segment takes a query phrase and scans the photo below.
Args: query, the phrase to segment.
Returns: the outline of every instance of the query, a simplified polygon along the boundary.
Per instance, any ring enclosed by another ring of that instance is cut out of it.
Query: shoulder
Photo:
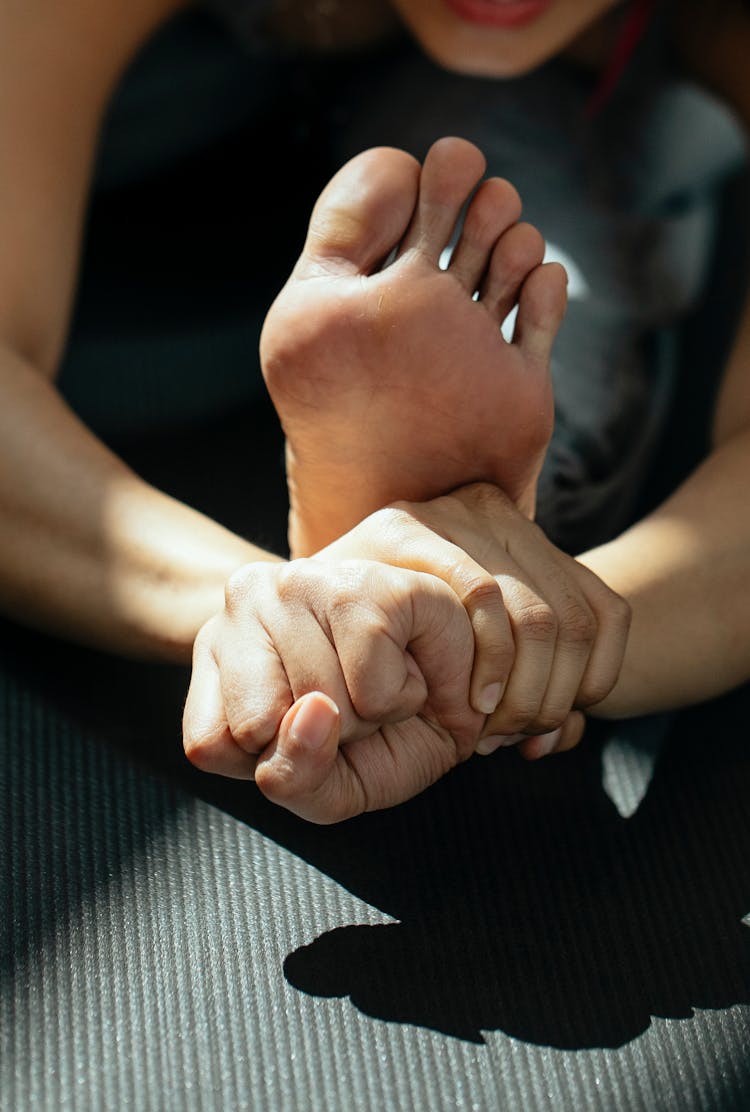
[[[722,98],[735,109],[750,131],[750,3],[737,0],[685,0],[675,7],[672,18],[672,40],[678,56],[688,75]]]

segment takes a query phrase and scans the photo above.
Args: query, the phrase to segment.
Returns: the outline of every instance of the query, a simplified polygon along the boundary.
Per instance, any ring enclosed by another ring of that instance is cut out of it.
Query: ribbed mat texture
[[[637,783],[620,785],[623,800],[644,799],[625,819],[603,787],[602,747],[594,737],[579,754],[531,767],[509,754],[471,762],[419,800],[391,812],[328,829],[308,827],[265,804],[252,786],[225,784],[185,769],[175,755],[182,676],[119,664],[9,630],[0,643],[3,892],[0,1107],[11,1110],[98,1109],[336,1109],[710,1110],[750,1107],[750,929],[740,921],[750,909],[750,757],[745,729],[712,733],[705,724],[740,716],[732,704],[671,735],[643,795],[643,761],[607,759],[608,777],[635,775]]]

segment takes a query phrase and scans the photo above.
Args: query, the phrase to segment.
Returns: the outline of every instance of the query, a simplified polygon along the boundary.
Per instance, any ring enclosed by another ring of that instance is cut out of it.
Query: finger
[[[371,733],[383,724],[403,721],[420,712],[427,698],[427,685],[420,669],[412,654],[383,630],[369,630],[364,622],[359,630],[350,626],[344,631],[334,632],[334,642],[342,670],[349,698],[356,715],[365,724],[356,736],[366,736],[365,729]],[[345,736],[347,741],[354,738],[354,733]]]
[[[579,593],[568,576],[561,580],[552,572],[545,581],[546,596],[557,617],[558,631],[549,682],[537,716],[525,727],[528,733],[547,734],[556,729],[566,720],[575,703],[597,634],[596,620],[583,595]]]
[[[204,771],[239,779],[253,779],[255,759],[236,744],[228,725],[222,693],[219,670],[207,639],[199,635],[194,646],[192,676],[183,715],[183,744],[186,756],[191,763]]]
[[[456,594],[445,584],[433,576],[421,576],[426,588],[412,594],[413,624],[409,647],[425,679],[428,690],[428,701],[422,712],[424,717],[434,721],[451,735],[458,747],[459,759],[466,759],[473,751],[484,721],[483,714],[472,710],[468,703],[470,681],[474,651],[474,640],[470,621]]]
[[[276,600],[276,566],[266,564],[248,564],[237,570],[225,584],[225,612],[217,619],[213,651],[220,676],[222,693],[227,721],[234,740],[248,753],[257,754],[275,737],[281,720],[293,701],[288,679],[273,637],[258,616],[261,611]]]
[[[338,707],[340,735],[343,742],[369,735],[377,728],[371,723],[362,719],[352,703],[336,645],[324,616],[332,607],[332,595],[324,589],[321,593],[323,614],[318,614],[306,606],[290,607],[276,615],[274,630],[275,642],[282,647],[284,665],[293,701],[297,701],[310,692],[324,692]]]
[[[547,684],[536,713],[522,726],[518,726],[521,732],[535,735],[548,734],[563,724],[576,701],[582,678],[586,670],[597,633],[596,617],[578,583],[578,569],[573,560],[557,550],[537,527],[529,526],[511,545],[510,552],[552,612],[557,627]]]
[[[286,671],[273,639],[260,623],[253,618],[247,618],[240,623],[234,621],[225,631],[216,655],[221,682],[222,695],[228,727],[236,744],[247,753],[257,755],[268,745],[277,734],[282,718],[292,704],[294,697]]]
[[[369,738],[354,742],[340,749],[342,756],[363,787],[366,810],[372,811],[394,806],[422,792],[448,772],[462,759],[455,741],[448,732],[420,715],[405,722],[388,725]]]
[[[474,658],[470,686],[470,703],[474,710],[486,715],[494,713],[502,699],[515,658],[515,643],[502,592],[497,580],[466,555],[462,554],[461,560],[454,566],[450,585],[463,605],[469,618],[474,636]]]
[[[524,732],[529,723],[536,720],[548,687],[554,660],[558,623],[553,609],[519,567],[515,573],[497,577],[503,592],[515,642],[515,656],[512,672],[497,710],[485,727],[486,734],[506,736]]]
[[[380,548],[378,558],[389,565],[428,573],[441,579],[455,592],[468,615],[474,636],[474,658],[470,686],[470,701],[473,709],[482,714],[492,713],[501,698],[514,661],[515,645],[502,591],[493,575],[460,547],[439,534],[439,521],[432,522],[430,526],[424,524],[411,512],[394,507],[381,511]],[[414,507],[419,512],[425,507]]]
[[[295,701],[308,692],[320,689],[332,698],[341,712],[345,737],[367,735],[374,727],[359,722],[351,704],[336,652],[312,607],[312,598],[329,596],[318,581],[317,568],[305,560],[285,565],[283,569],[255,566],[227,586],[227,621],[222,631],[218,661],[229,728],[238,745],[256,755],[276,737],[283,717]]]
[[[590,707],[603,700],[614,687],[619,676],[627,644],[631,619],[631,612],[628,603],[603,583],[595,573],[578,561],[572,561],[577,580],[597,621],[597,635],[577,694],[576,705],[580,707]]]
[[[469,691],[470,706],[480,714],[491,714],[498,708],[514,665],[516,650],[513,634],[502,591],[497,579],[461,549],[446,540],[439,560],[430,552],[429,571],[443,579],[458,597],[468,616],[474,638],[474,654]],[[425,570],[428,570],[428,560],[424,559]]]
[[[531,730],[534,734],[552,731],[562,723],[574,704],[596,635],[596,619],[573,573],[578,571],[574,561],[559,554],[538,529],[526,523],[511,548],[501,547],[501,564],[495,552],[492,569],[497,575],[515,643],[515,654],[509,682],[501,696],[500,707],[484,731],[495,735],[510,735]],[[444,500],[432,507],[440,529],[439,512]],[[479,500],[479,509],[482,513],[495,509]],[[477,706],[474,690],[471,704]]]
[[[366,809],[367,800],[360,781],[344,759],[339,748],[339,712],[334,702],[321,692],[312,692],[297,701],[284,717],[276,740],[260,758],[256,770],[256,784],[269,800],[312,822],[325,823],[340,821]]]
[[[423,589],[424,576],[370,562],[361,562],[344,592],[328,601],[327,612],[329,632],[353,710],[369,728],[360,732],[360,736],[368,736],[383,724],[403,721],[416,715],[422,708],[427,697],[427,685],[418,665],[407,648],[412,633],[413,617],[413,592]],[[351,739],[342,728],[342,739]]]
[[[514,747],[526,739],[526,735],[520,733],[511,735],[489,735],[481,738],[475,749],[476,754],[482,756],[488,756],[495,752],[499,748],[503,748]]]
[[[573,711],[569,717],[563,725],[560,739],[552,751],[553,755],[569,751],[576,747],[583,738],[586,729],[587,721],[585,715],[577,711]]]
[[[586,722],[584,715],[577,711],[573,711],[559,728],[546,734],[526,737],[518,746],[519,753],[527,760],[532,761],[537,760],[552,753],[559,753],[567,751],[577,746],[584,734]]]
[[[401,646],[388,635],[394,625],[399,626],[399,614],[386,614],[379,604],[395,596],[388,577],[405,574],[395,569],[381,568],[376,562],[359,560],[346,567],[341,564],[335,569],[323,561],[308,560],[291,562],[279,578],[279,602],[272,611],[273,639],[282,661],[293,701],[312,691],[323,691],[339,708],[341,740],[347,742],[372,735],[382,722],[411,717],[423,704],[427,690],[413,661],[406,657],[406,635]]]

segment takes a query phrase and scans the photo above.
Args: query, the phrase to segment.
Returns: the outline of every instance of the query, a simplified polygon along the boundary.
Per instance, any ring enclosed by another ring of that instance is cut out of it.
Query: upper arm
[[[0,0],[0,335],[0,341],[11,346],[47,374],[54,374],[63,344],[74,290],[82,223],[100,123],[111,91],[125,66],[143,39],[185,0]]]
[[[722,98],[734,109],[750,137],[750,10],[739,0],[724,0],[720,3],[702,4],[696,0],[676,6],[674,38],[679,56],[689,75]],[[743,429],[750,429],[750,298],[748,298],[731,355],[723,377],[718,397],[713,426],[713,441],[719,443]],[[738,280],[747,283],[747,275],[738,275]],[[748,220],[750,220],[750,198],[748,198]]]

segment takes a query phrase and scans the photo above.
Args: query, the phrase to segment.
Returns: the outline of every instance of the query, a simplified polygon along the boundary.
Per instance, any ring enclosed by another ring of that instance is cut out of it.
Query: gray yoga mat
[[[264,802],[252,785],[228,783],[193,771],[181,755],[179,722],[187,672],[115,660],[6,625],[0,626],[0,907],[0,1108],[27,1110],[427,1109],[724,1110],[750,1105],[750,859],[748,693],[676,717],[595,729],[577,753],[530,767],[511,752],[473,760],[420,798],[390,812],[327,829],[308,826]],[[92,209],[88,254],[63,384],[80,409],[146,477],[263,544],[283,548],[284,508],[280,434],[267,405],[256,400],[257,365],[247,356],[258,324],[246,306],[259,303],[252,270],[267,230],[282,271],[292,260],[300,229],[237,220],[254,165],[236,160],[237,149],[275,151],[272,131],[228,135],[211,148],[201,125],[172,170],[123,155]],[[273,154],[266,187],[303,213],[325,172],[311,160],[303,180]],[[203,428],[196,416],[235,414]],[[240,492],[220,479],[244,474]],[[152,434],[125,438],[136,427]]]
[[[265,802],[253,786],[200,774],[181,756],[180,715],[189,675],[182,669],[132,664],[5,625],[0,626],[0,837],[3,846],[0,1011],[0,1107],[18,1110],[284,1109],[577,1110],[742,1110],[750,1100],[750,896],[750,691],[675,717],[593,727],[574,754],[528,766],[512,751],[472,760],[414,802],[328,829],[310,826]],[[142,473],[271,547],[281,548],[284,525],[280,434],[263,405],[214,426],[120,445]],[[247,465],[248,483],[242,503],[213,478],[237,472],[238,455]]]
[[[644,727],[620,726],[567,757],[529,766],[511,752],[472,761],[414,802],[333,828],[313,828],[265,803],[252,785],[226,783],[190,770],[179,756],[179,713],[186,676],[178,670],[127,665],[7,627],[0,641],[0,822],[3,846],[0,1106],[10,1109],[473,1109],[740,1109],[750,1101],[750,933],[742,918],[750,909],[750,769],[746,695],[678,718],[665,746]]]

